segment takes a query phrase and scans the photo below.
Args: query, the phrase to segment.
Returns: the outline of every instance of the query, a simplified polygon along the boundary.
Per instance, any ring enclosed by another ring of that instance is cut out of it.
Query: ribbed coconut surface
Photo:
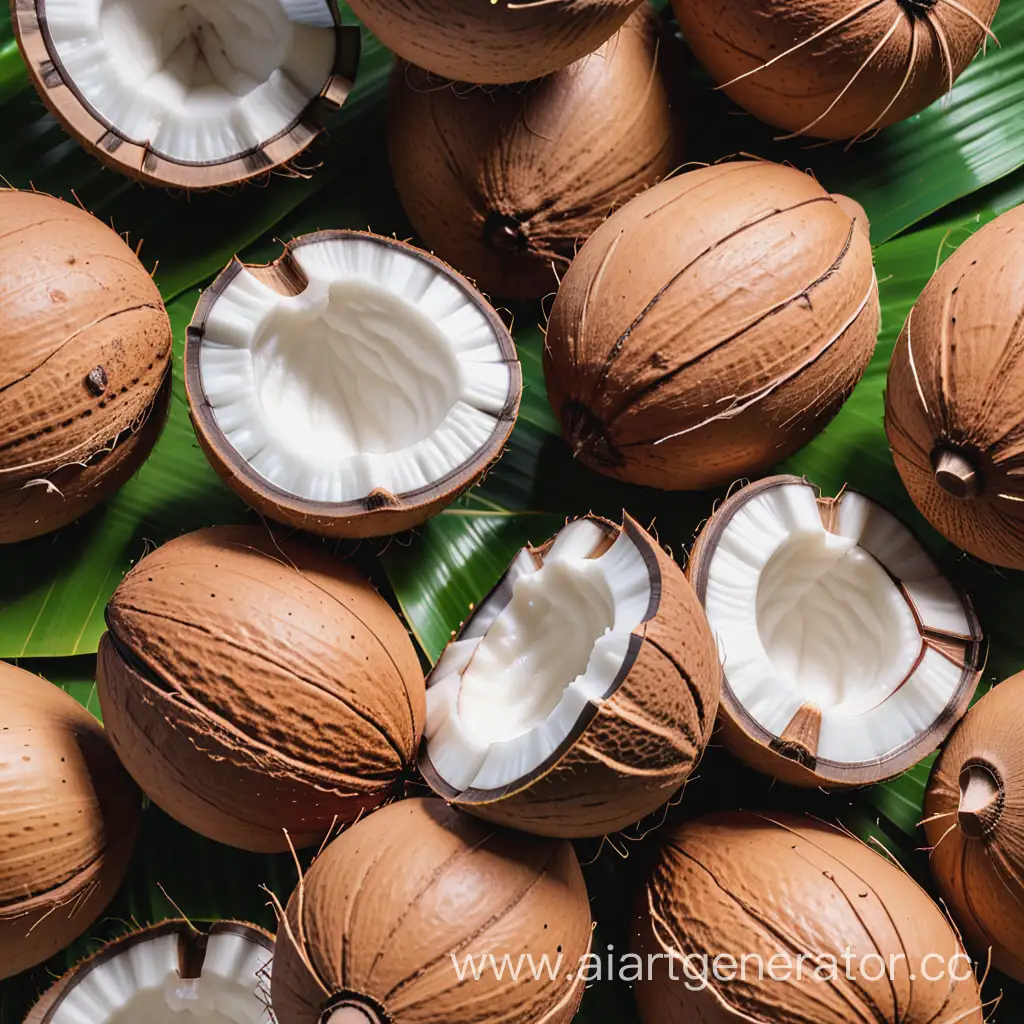
[[[98,689],[104,719],[118,755],[151,799],[181,823],[210,838],[252,851],[281,851],[318,842],[336,821],[343,823],[394,796],[414,756],[424,717],[423,675],[404,625],[364,577],[326,552],[292,540],[280,540],[259,526],[203,529],[170,542],[143,559],[126,577],[106,608],[108,631],[100,642]]]
[[[533,838],[478,822],[435,799],[411,799],[373,813],[332,843],[315,862],[290,900],[277,935],[271,999],[280,1024],[434,1024],[440,1020],[448,1024],[568,1024],[583,996],[584,982],[575,967],[590,948],[592,924],[588,896],[576,856],[570,843]],[[499,969],[509,956],[513,969],[523,953],[552,967],[518,979],[491,969],[491,956]],[[476,978],[471,964],[483,965]]]
[[[1024,568],[1024,372],[1020,308],[1024,307],[1024,207],[1018,207],[988,224],[957,249],[932,278],[909,315],[891,360],[886,390],[886,430],[898,470],[918,509],[940,533],[967,552],[995,564],[1018,569]]]
[[[141,795],[117,760],[101,724],[69,695],[37,676],[0,661],[0,979],[9,977],[43,962],[84,933],[107,907],[126,873],[137,835],[142,806]]]
[[[553,291],[578,248],[613,210],[678,166],[682,145],[681,118],[671,110],[671,62],[675,45],[646,3],[598,52],[531,84],[485,89],[451,85],[410,65],[398,64],[392,78],[388,120],[391,167],[404,208],[427,246],[471,278],[486,292],[510,298],[537,298]]]
[[[689,776],[709,740],[717,709],[721,682],[719,653],[702,610],[682,571],[649,534],[627,515],[622,526],[591,517],[573,521],[543,547],[522,551],[490,596],[481,602],[428,677],[426,733],[420,756],[420,769],[435,792],[462,809],[486,819],[537,834],[571,838],[602,835],[630,826],[668,801]]]
[[[400,57],[436,74],[459,81],[488,84],[508,84],[538,78],[565,67],[595,50],[619,29],[643,0],[551,0],[523,3],[512,0],[492,0],[484,5],[474,0],[355,0],[350,5],[363,24]]]
[[[993,965],[1020,981],[1024,981],[1024,758],[1024,674],[1017,674],[994,688],[974,706],[953,735],[932,772],[925,799],[925,828],[931,850],[930,863],[934,878],[969,947],[983,963],[991,951]]]
[[[854,202],[827,193],[808,174],[767,162],[739,161],[692,171],[655,186],[610,217],[583,247],[563,280],[548,327],[544,364],[549,397],[575,455],[588,466],[618,479],[668,489],[703,489],[758,472],[804,445],[834,416],[870,361],[881,317],[866,218]]]
[[[673,0],[673,6],[687,42],[721,88],[735,101],[762,120],[794,134],[836,139],[865,135],[918,113],[950,89],[992,33],[989,29],[1000,0],[760,0]]]
[[[818,820],[797,815],[726,812],[698,819],[669,832],[637,907],[632,949],[654,967],[635,987],[642,1024],[735,1024],[758,1020],[778,1024],[964,1024],[983,1024],[984,1010],[972,966],[940,909],[902,869],[854,838]]]
[[[147,457],[161,430],[168,406],[172,332],[160,295],[148,272],[122,238],[83,209],[43,194],[0,189],[0,221],[5,229],[0,244],[0,543],[14,542],[45,534],[75,520],[121,487]]]

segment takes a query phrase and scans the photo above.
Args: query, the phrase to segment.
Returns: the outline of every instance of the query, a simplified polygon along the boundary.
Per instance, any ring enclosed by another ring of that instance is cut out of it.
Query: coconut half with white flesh
[[[271,936],[255,926],[233,922],[218,922],[201,932],[186,922],[174,920],[152,926],[108,944],[88,960],[82,962],[46,992],[27,1017],[24,1024],[188,1024],[197,1020],[209,1024],[276,1024],[269,999],[274,942]]]
[[[248,503],[272,519],[328,536],[363,537],[394,533],[421,524],[471,486],[500,455],[517,416],[523,378],[511,336],[496,312],[470,283],[437,258],[411,245],[368,233],[334,230],[303,236],[289,243],[282,258],[268,266],[247,266],[235,259],[202,297],[187,335],[186,386],[197,437],[216,471]]]
[[[983,635],[969,600],[950,583],[912,532],[888,510],[858,492],[844,491],[836,498],[822,498],[815,487],[799,477],[777,476],[743,488],[723,504],[706,525],[693,552],[689,574],[718,643],[724,667],[721,724],[722,743],[750,765],[793,785],[839,787],[867,784],[893,777],[936,749],[965,712],[981,673]]]
[[[426,730],[419,768],[434,791],[459,808],[492,821],[542,835],[574,838],[607,834],[633,824],[668,801],[687,778],[710,738],[718,702],[721,672],[715,645],[704,615],[682,571],[639,525],[627,515],[621,527],[593,516],[573,521],[542,547],[522,550],[492,593],[478,607],[428,678]]]
[[[13,6],[13,23],[30,77],[46,104],[66,129],[105,164],[150,184],[194,188],[223,186],[263,174],[293,159],[316,138],[327,116],[343,104],[353,85],[360,54],[360,30],[343,26],[336,0],[18,0]]]

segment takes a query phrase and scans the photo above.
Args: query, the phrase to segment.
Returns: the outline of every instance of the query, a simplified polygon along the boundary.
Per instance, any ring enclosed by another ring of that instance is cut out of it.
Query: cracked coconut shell
[[[861,0],[672,0],[684,36],[697,57],[730,98],[767,123],[797,135],[836,139],[864,136],[916,114],[947,93],[992,34],[989,29],[1000,0],[881,0],[865,3]]]
[[[115,757],[102,725],[67,693],[35,675],[0,661],[0,980],[42,963],[84,933],[106,908],[125,876],[135,843],[142,809],[141,795]]]
[[[668,56],[674,44],[646,4],[596,53],[541,80],[522,86],[486,89],[452,87],[414,66],[398,64],[392,77],[388,120],[391,167],[404,208],[427,247],[472,278],[483,291],[509,298],[537,298],[554,291],[578,248],[613,210],[666,175],[680,162],[682,128],[669,103],[672,92]]]
[[[959,247],[932,277],[909,315],[891,360],[886,390],[886,429],[896,466],[914,503],[934,528],[959,547],[988,562],[1015,569],[1024,569],[1024,372],[1021,314],[1024,298],[1024,207],[1018,207],[988,224]]]
[[[642,1024],[736,1024],[753,1020],[789,1024],[848,1024],[854,1020],[884,1024],[982,1024],[985,1015],[971,964],[941,910],[904,870],[847,833],[809,816],[724,811],[671,829],[637,904],[632,949],[645,959],[655,956],[653,973],[635,985]],[[708,986],[700,986],[705,955],[708,963]]]
[[[0,544],[25,540],[66,526],[104,500],[131,477],[152,450],[166,417],[170,397],[171,328],[159,292],[145,268],[120,235],[81,208],[40,193],[0,190],[0,282]]]
[[[862,375],[874,349],[881,314],[866,220],[857,204],[826,192],[808,174],[767,162],[739,161],[688,172],[654,187],[619,210],[596,231],[569,268],[552,309],[544,355],[548,396],[575,456],[590,467],[618,479],[665,489],[705,489],[759,472],[804,445],[831,420]]]
[[[99,699],[110,737],[122,761],[150,798],[175,819],[209,838],[252,851],[271,852],[318,843],[335,823],[346,823],[395,795],[414,757],[424,718],[423,673],[404,625],[363,576],[324,551],[292,540],[279,540],[262,527],[218,527],[182,536],[146,556],[126,577],[108,604],[98,666]]]
[[[336,839],[315,862],[290,900],[277,935],[271,999],[279,1024],[392,1024],[504,1024],[511,1021],[569,1024],[585,989],[583,976],[564,969],[525,984],[489,971],[459,980],[452,958],[492,954],[499,965],[507,954],[514,960],[526,950],[536,961],[575,966],[590,948],[592,921],[586,888],[576,855],[568,842],[539,839],[479,822],[435,799],[408,799],[376,812]]]
[[[973,953],[983,963],[991,952],[992,961],[998,969],[1024,983],[1024,831],[1021,826],[1024,804],[1021,781],[1024,770],[1024,751],[1020,742],[1024,729],[1024,674],[1017,674],[994,688],[974,706],[957,729],[933,769],[924,803],[924,823],[929,845],[931,870],[942,896]]]

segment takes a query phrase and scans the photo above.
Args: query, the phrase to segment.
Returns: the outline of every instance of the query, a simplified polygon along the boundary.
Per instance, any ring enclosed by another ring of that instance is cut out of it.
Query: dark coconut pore
[[[324,9],[330,13],[337,41],[333,70],[318,95],[311,98],[307,107],[291,125],[259,146],[225,160],[206,162],[187,162],[157,151],[148,139],[130,139],[117,126],[101,116],[71,79],[58,55],[47,25],[45,0],[12,0],[13,26],[31,81],[52,114],[79,143],[104,164],[146,184],[193,189],[222,187],[262,176],[298,157],[319,135],[329,116],[343,105],[354,86],[362,42],[358,28],[342,26],[337,0],[323,0]]]
[[[328,230],[301,236],[287,244],[283,256],[269,265],[247,265],[235,258],[202,296],[187,332],[185,359],[185,381],[192,420],[200,446],[222,480],[249,505],[275,521],[330,537],[363,538],[397,533],[422,524],[470,488],[500,456],[517,418],[522,391],[522,373],[513,340],[507,328],[483,296],[463,277],[438,258],[408,244],[366,232],[343,230]],[[487,319],[510,371],[509,394],[488,444],[451,473],[420,490],[397,495],[378,487],[363,499],[346,502],[310,501],[285,491],[261,477],[226,439],[214,416],[203,383],[200,358],[207,318],[214,304],[237,275],[246,271],[283,296],[300,295],[309,284],[293,253],[302,247],[316,243],[364,239],[420,258],[460,289]]]

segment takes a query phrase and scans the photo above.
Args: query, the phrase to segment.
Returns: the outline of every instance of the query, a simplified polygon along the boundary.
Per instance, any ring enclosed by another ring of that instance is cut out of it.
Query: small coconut
[[[1024,302],[1024,209],[1022,205],[988,224],[957,249],[932,278],[907,319],[891,360],[886,391],[886,430],[898,470],[917,508],[940,533],[967,552],[998,565],[1024,570],[1024,375],[1024,366],[1018,358]]]
[[[752,1020],[781,1024],[847,1024],[858,1021],[889,1024],[983,1024],[985,1013],[972,965],[940,909],[901,868],[850,835],[816,819],[799,815],[728,812],[703,817],[670,831],[636,909],[633,949],[651,968],[635,987],[642,1024],[729,1024]]]
[[[543,835],[573,838],[603,835],[632,825],[667,802],[687,779],[708,742],[717,710],[721,677],[718,652],[705,617],[681,569],[636,522],[626,515],[622,527],[592,516],[571,522],[543,547],[523,549],[490,596],[480,603],[435,667],[428,680],[426,733],[420,756],[420,770],[435,792],[460,808],[491,821]]]
[[[765,122],[797,135],[836,139],[863,136],[916,114],[949,90],[989,37],[994,39],[990,27],[1000,0],[711,0],[672,0],[687,43],[720,86],[732,99]]]
[[[170,394],[171,328],[160,295],[148,272],[122,238],[82,208],[39,193],[0,189],[0,281],[0,523],[0,544],[28,539],[65,526],[97,505],[128,480],[152,450],[166,417]]]
[[[433,799],[409,799],[378,811],[335,840],[316,861],[292,897],[278,931],[271,999],[280,1024],[507,1024],[569,1024],[579,1005],[586,981],[575,967],[590,948],[592,923],[587,891],[576,855],[568,842],[538,839],[481,823]],[[525,953],[551,970],[513,978],[516,963]],[[489,968],[491,956],[499,968],[511,957],[511,969],[499,974]]]
[[[869,363],[881,315],[867,227],[856,204],[826,192],[813,178],[789,167],[764,162],[740,161],[691,171],[655,186],[620,209],[595,232],[569,268],[552,309],[544,355],[549,399],[575,455],[587,465],[617,479],[668,489],[699,489],[758,472],[802,446],[834,416]]]
[[[932,772],[925,799],[925,828],[931,849],[931,870],[945,901],[971,949],[983,963],[990,954],[995,967],[1024,983],[1024,829],[1018,816],[1024,816],[1024,793],[1020,789],[1024,773],[1024,673],[1015,675],[994,688],[977,703],[954,732]]]
[[[396,240],[362,232],[335,230],[302,236],[288,244],[281,260],[261,268],[233,261],[201,299],[188,333],[185,374],[188,397],[198,439],[215,470],[236,493],[270,519],[329,536],[364,537],[398,532],[421,524],[474,484],[500,455],[518,414],[523,379],[511,335],[496,312],[470,283],[432,255]]]
[[[210,189],[263,175],[297,157],[318,135],[326,118],[343,104],[352,87],[360,53],[360,33],[355,27],[342,27],[337,0],[144,0],[92,0],[86,3],[55,3],[51,0],[20,0],[12,6],[14,28],[30,77],[44,102],[66,130],[104,164],[151,185]]]
[[[106,908],[125,876],[137,837],[142,807],[141,795],[116,759],[102,725],[68,694],[37,676],[0,661],[0,863],[0,980],[42,963],[84,933]]]
[[[436,74],[457,81],[487,84],[508,84],[539,78],[560,69],[595,51],[619,29],[643,0],[547,0],[523,3],[516,0],[433,0],[354,0],[349,4],[362,23],[401,58]]]
[[[108,944],[72,969],[45,993],[26,1018],[24,1024],[121,1024],[144,1021],[148,1024],[187,1024],[198,1019],[207,1024],[277,1024],[268,1006],[273,949],[273,937],[255,926],[231,921],[218,922],[200,931],[184,920],[172,920],[140,929]]]
[[[923,545],[892,513],[862,494],[845,489],[838,498],[826,498],[802,478],[787,476],[766,479],[737,491],[708,521],[692,554],[688,571],[722,653],[725,677],[720,717],[722,742],[753,767],[790,784],[815,787],[840,787],[867,784],[893,777],[935,750],[966,710],[980,676],[983,656],[981,631],[970,602],[943,575]]]
[[[577,249],[613,210],[678,166],[682,132],[679,118],[671,111],[668,60],[673,45],[651,9],[644,4],[612,39],[594,54],[543,79],[523,85],[483,89],[452,86],[412,66],[399,63],[392,78],[388,120],[391,167],[402,204],[426,246],[476,281],[487,292],[510,298],[537,298],[553,291]]]
[[[212,839],[256,852],[280,851],[319,842],[335,822],[345,823],[396,795],[415,754],[424,718],[423,673],[405,627],[365,578],[327,553],[293,540],[278,539],[259,526],[205,529],[176,539],[148,555],[127,575],[106,608],[107,632],[100,641],[98,695],[110,738],[125,765],[151,799],[179,822]]]

